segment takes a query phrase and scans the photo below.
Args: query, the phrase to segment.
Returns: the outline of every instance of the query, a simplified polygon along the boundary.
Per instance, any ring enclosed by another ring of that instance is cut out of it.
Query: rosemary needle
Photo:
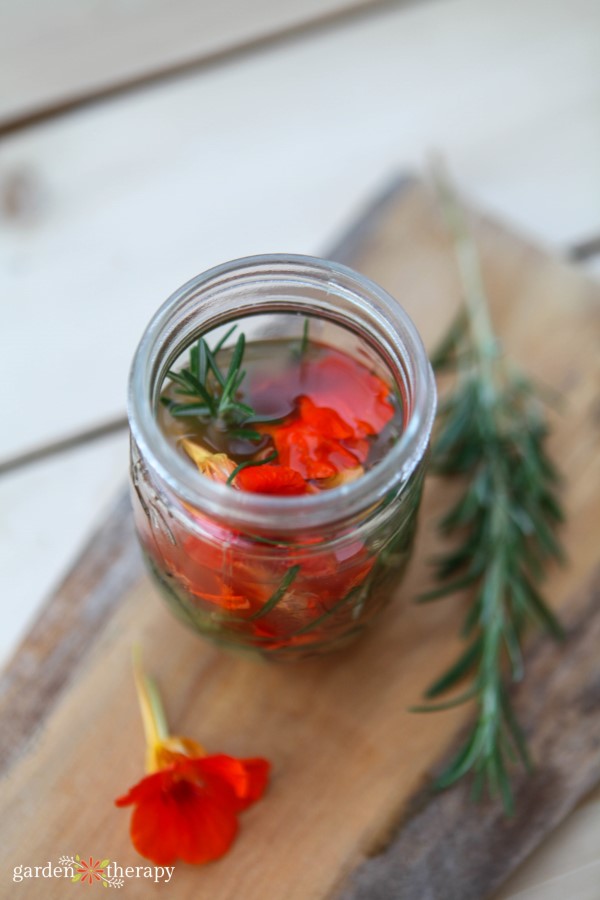
[[[309,341],[309,321],[308,317],[304,319],[302,336],[300,348],[300,356],[303,357],[306,355],[308,349]]]
[[[260,460],[249,460],[239,463],[231,472],[227,479],[227,484],[232,484],[239,472],[249,467],[255,467],[270,463],[277,458],[278,454],[277,451],[273,451],[272,453]]]
[[[555,532],[563,516],[557,493],[559,477],[546,452],[545,441],[548,432],[541,405],[531,381],[502,358],[490,319],[477,248],[467,226],[466,216],[446,179],[437,174],[437,190],[453,245],[465,302],[464,308],[433,359],[437,368],[455,372],[455,384],[440,408],[432,455],[433,466],[441,475],[463,478],[463,493],[439,524],[443,534],[457,537],[458,543],[437,561],[437,575],[442,584],[419,599],[424,603],[467,589],[471,598],[462,631],[466,646],[458,660],[430,686],[425,696],[432,701],[469,678],[468,688],[453,700],[416,707],[417,711],[434,711],[474,700],[477,714],[463,745],[437,782],[444,788],[471,772],[476,794],[487,788],[492,795],[500,793],[506,812],[514,810],[510,773],[511,764],[518,757],[528,769],[531,765],[523,732],[512,707],[508,684],[525,676],[521,648],[523,631],[528,621],[538,622],[556,638],[562,635],[561,626],[537,590],[548,560],[563,556]]]

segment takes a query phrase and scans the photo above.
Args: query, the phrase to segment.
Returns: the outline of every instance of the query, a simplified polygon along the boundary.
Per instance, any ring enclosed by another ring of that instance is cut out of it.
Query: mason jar
[[[241,259],[216,267],[186,283],[167,300],[150,322],[135,353],[130,379],[131,481],[136,530],[150,574],[174,614],[197,633],[227,647],[243,649],[273,659],[296,659],[341,647],[365,630],[396,592],[412,549],[436,401],[435,381],[423,345],[411,320],[397,301],[368,278],[334,262],[294,255],[269,255]],[[402,406],[402,430],[385,455],[359,478],[326,491],[296,496],[274,496],[237,490],[204,476],[169,443],[156,418],[166,373],[196,339],[209,333],[218,338],[236,321],[249,340],[298,338],[307,316],[313,339],[341,350],[368,365],[391,385]]]

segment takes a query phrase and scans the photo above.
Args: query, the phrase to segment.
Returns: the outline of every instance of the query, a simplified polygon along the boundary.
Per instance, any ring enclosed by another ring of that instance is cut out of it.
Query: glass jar
[[[242,259],[221,265],[191,280],[170,297],[148,325],[136,353],[130,378],[131,480],[136,527],[148,568],[173,612],[196,632],[229,647],[247,649],[270,658],[297,658],[336,649],[360,634],[389,600],[410,558],[436,401],[435,382],[422,342],[406,312],[391,296],[367,278],[337,263],[302,256],[272,255]],[[344,340],[346,353],[366,359],[394,385],[403,406],[404,426],[401,435],[385,456],[359,479],[320,493],[296,496],[271,496],[234,490],[199,473],[173,447],[158,427],[156,412],[166,372],[193,341],[210,331],[216,335],[241,318],[246,337],[297,337],[307,316],[321,343]]]

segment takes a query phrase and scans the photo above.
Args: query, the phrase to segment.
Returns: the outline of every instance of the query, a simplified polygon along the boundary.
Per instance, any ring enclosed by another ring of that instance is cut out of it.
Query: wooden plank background
[[[0,5],[0,133],[57,111],[63,111],[81,102],[187,69],[278,37],[291,34],[311,24],[323,24],[350,12],[381,5],[384,0],[257,0],[219,0],[213,3],[194,0],[101,0],[52,0],[51,4],[36,0],[3,1]]]

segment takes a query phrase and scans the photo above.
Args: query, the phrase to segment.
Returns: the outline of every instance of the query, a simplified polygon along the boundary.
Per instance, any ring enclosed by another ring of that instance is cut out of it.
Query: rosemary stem
[[[556,638],[562,634],[559,623],[537,589],[547,560],[561,557],[555,530],[563,518],[557,493],[558,476],[543,447],[547,431],[533,384],[523,373],[513,370],[499,352],[491,321],[477,246],[459,200],[438,165],[434,177],[464,297],[464,308],[434,356],[440,369],[455,371],[456,380],[440,410],[432,457],[441,474],[462,478],[464,493],[440,522],[445,535],[455,535],[461,541],[438,560],[438,575],[442,585],[422,596],[429,601],[467,589],[471,597],[462,632],[468,645],[457,660],[427,689],[426,698],[437,698],[470,676],[472,685],[453,702],[475,699],[477,712],[464,744],[437,782],[445,788],[472,771],[476,793],[486,786],[492,795],[500,793],[507,814],[514,810],[510,779],[512,763],[519,758],[528,770],[531,766],[523,731],[513,709],[507,683],[523,678],[522,633],[527,622],[534,619]]]
[[[451,238],[464,299],[475,362],[483,376],[488,394],[487,401],[492,406],[495,399],[497,379],[495,365],[498,358],[497,341],[495,337],[490,317],[478,250],[469,227],[465,210],[458,202],[446,174],[439,164],[434,167],[433,172],[437,195],[439,196],[446,227]]]

